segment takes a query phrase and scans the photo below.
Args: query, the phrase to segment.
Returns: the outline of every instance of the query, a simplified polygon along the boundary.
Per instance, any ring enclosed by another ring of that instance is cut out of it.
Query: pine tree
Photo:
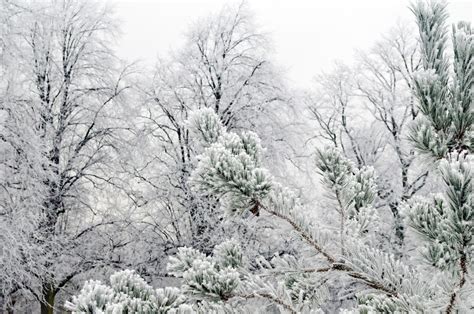
[[[418,23],[423,55],[423,70],[419,72],[415,78],[415,91],[422,115],[412,131],[411,138],[419,152],[433,160],[445,185],[444,193],[431,199],[415,202],[409,205],[409,223],[422,237],[425,242],[423,254],[429,264],[449,276],[449,301],[445,311],[450,314],[457,308],[462,311],[470,311],[463,306],[461,297],[468,285],[468,274],[472,266],[472,256],[474,241],[474,202],[472,176],[473,158],[472,153],[474,116],[472,110],[474,74],[474,41],[473,30],[469,23],[460,22],[452,28],[452,37],[453,59],[451,65],[448,56],[448,29],[445,24],[448,16],[445,3],[431,2],[427,4],[421,2],[412,8]]]
[[[312,313],[323,308],[329,294],[328,289],[334,277],[355,284],[357,303],[351,312],[370,313],[395,313],[436,311],[453,312],[468,312],[473,309],[471,273],[474,229],[472,169],[472,105],[474,42],[471,26],[463,22],[453,28],[453,72],[447,53],[446,5],[438,2],[419,2],[411,8],[417,18],[422,46],[423,68],[414,78],[415,93],[421,114],[413,128],[410,137],[420,155],[433,163],[445,185],[443,193],[406,202],[404,210],[408,223],[421,237],[422,255],[428,263],[420,265],[415,258],[400,260],[384,248],[377,236],[378,214],[373,205],[376,194],[374,169],[355,166],[335,148],[318,150],[316,163],[340,219],[338,236],[317,221],[309,219],[308,211],[293,191],[278,183],[264,167],[262,157],[263,148],[257,135],[251,132],[234,133],[226,130],[219,117],[212,109],[201,109],[190,115],[188,124],[200,137],[204,150],[190,179],[192,187],[201,195],[218,198],[227,216],[249,219],[254,216],[278,219],[300,238],[307,252],[298,257],[288,255],[276,256],[271,260],[260,258],[250,264],[236,240],[228,240],[215,247],[210,256],[191,248],[182,248],[169,259],[168,273],[181,279],[182,285],[179,289],[169,288],[154,290],[133,272],[127,271],[112,275],[110,287],[94,281],[87,283],[80,293],[67,306],[75,312],[113,312],[115,308],[142,313],[181,312],[235,312],[260,305],[275,306],[282,312],[297,313]]]
[[[293,192],[277,183],[261,165],[262,148],[256,135],[249,132],[239,134],[227,132],[220,124],[218,116],[209,109],[202,109],[192,115],[191,124],[204,135],[217,130],[221,135],[202,136],[203,145],[207,146],[191,178],[194,188],[202,194],[219,197],[228,215],[245,217],[249,215],[264,215],[280,219],[288,224],[317,255],[313,259],[304,262],[291,256],[276,257],[270,261],[263,259],[257,261],[258,269],[252,269],[242,256],[241,250],[236,242],[230,241],[225,242],[215,248],[212,257],[190,248],[181,248],[176,256],[170,258],[168,270],[171,274],[182,279],[183,285],[180,290],[189,305],[197,312],[204,306],[222,310],[233,304],[244,306],[252,302],[261,302],[274,305],[286,312],[297,313],[319,308],[328,298],[327,288],[324,283],[335,273],[341,273],[373,290],[404,301],[403,308],[409,308],[415,302],[410,299],[413,291],[423,291],[416,280],[400,279],[414,277],[413,271],[396,261],[393,256],[364,245],[366,239],[364,233],[373,213],[369,208],[374,196],[373,175],[370,169],[355,170],[340,154],[331,150],[320,152],[319,163],[328,187],[338,195],[347,215],[349,235],[342,229],[341,236],[350,236],[350,241],[341,257],[324,243],[323,236],[317,226],[306,219],[303,207]],[[87,285],[68,307],[77,310],[81,304],[90,304],[96,297],[89,297],[90,285],[102,285],[94,282]],[[104,310],[118,302],[114,296],[106,298],[100,305]],[[350,169],[354,171],[347,174],[343,169]],[[344,247],[344,240],[336,246]],[[388,272],[393,276],[383,275]]]

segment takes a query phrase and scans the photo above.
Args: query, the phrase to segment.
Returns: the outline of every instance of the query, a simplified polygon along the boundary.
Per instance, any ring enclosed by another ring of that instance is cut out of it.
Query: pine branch
[[[335,263],[336,259],[328,253],[313,239],[295,222],[288,217],[285,216],[280,213],[277,212],[269,209],[262,204],[258,203],[260,208],[261,208],[272,215],[284,220],[290,224],[293,228],[294,230],[298,232],[303,239],[309,244],[318,252],[324,256],[328,261],[330,263]]]
[[[319,272],[324,272],[332,270],[340,271],[345,273],[349,276],[362,282],[372,288],[382,292],[392,297],[399,297],[398,292],[394,289],[390,289],[380,282],[369,278],[365,275],[359,272],[357,272],[351,267],[342,263],[338,263],[334,257],[323,249],[322,247],[295,222],[292,219],[277,212],[269,209],[260,203],[260,208],[261,208],[270,214],[275,216],[289,223],[295,231],[297,231],[302,238],[312,247],[318,252],[323,255],[330,264],[331,264],[329,268],[316,269],[312,271]],[[306,271],[311,272],[311,269]]]
[[[238,294],[234,296],[245,299],[260,298],[261,298],[269,300],[281,306],[287,310],[291,313],[296,314],[298,313],[292,306],[288,304],[276,297],[268,293],[259,292],[255,292],[252,294]]]
[[[446,313],[449,314],[453,312],[454,307],[458,292],[464,285],[466,282],[466,277],[468,272],[467,267],[467,258],[466,253],[462,250],[461,255],[459,262],[461,270],[461,274],[459,282],[457,286],[451,294],[449,303],[447,308],[446,309]]]

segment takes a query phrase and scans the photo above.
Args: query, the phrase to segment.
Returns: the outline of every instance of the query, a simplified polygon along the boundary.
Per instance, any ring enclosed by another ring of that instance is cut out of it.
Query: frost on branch
[[[249,179],[248,170],[261,165],[258,160],[249,156],[251,152],[256,152],[255,157],[261,149],[252,135],[245,138],[232,133],[223,133],[216,142],[205,151],[193,176],[195,187],[203,192],[220,196],[227,195],[230,199],[230,203],[239,206],[233,208],[235,212],[241,212],[248,208],[249,203],[241,202],[242,199],[249,201],[248,195],[254,195],[257,205],[267,213],[286,221],[299,236],[328,262],[330,266],[319,270],[287,269],[283,271],[283,277],[274,274],[281,269],[270,266],[263,269],[273,270],[272,280],[263,280],[259,275],[247,276],[242,283],[243,290],[253,290],[256,295],[260,296],[264,295],[292,312],[303,308],[309,304],[319,304],[325,288],[320,283],[317,291],[307,288],[316,284],[312,280],[322,281],[316,275],[320,272],[324,273],[333,270],[342,271],[352,278],[392,298],[397,298],[399,303],[406,307],[416,307],[417,298],[416,289],[407,289],[401,291],[403,287],[414,286],[410,277],[401,285],[405,278],[413,275],[411,268],[403,265],[392,256],[384,253],[377,249],[370,249],[360,239],[377,216],[372,206],[375,196],[375,183],[373,169],[366,168],[357,169],[336,150],[329,149],[318,152],[318,166],[323,176],[323,181],[336,196],[342,215],[347,216],[348,222],[347,229],[356,231],[354,241],[349,244],[350,249],[339,262],[333,252],[324,246],[325,242],[324,232],[308,218],[297,197],[289,190],[275,183],[269,185],[261,195],[254,192],[259,190],[253,185],[249,188],[244,188],[246,184],[239,184],[237,178]],[[222,166],[229,160],[246,161],[245,166]],[[205,260],[207,269],[214,267],[211,260]],[[315,261],[314,265],[320,268],[320,262]],[[346,232],[343,228],[342,233],[346,236]],[[252,150],[246,147],[258,148]]]
[[[474,219],[474,202],[472,176],[472,158],[449,163],[446,159],[441,162],[440,167],[443,180],[446,186],[446,191],[443,195],[435,197],[431,200],[418,200],[409,206],[409,217],[411,226],[426,240],[426,246],[422,253],[431,265],[441,269],[456,270],[461,259],[467,264],[471,263],[470,249],[473,245],[474,227],[472,223]]]
[[[413,128],[410,137],[418,151],[437,160],[447,156],[451,152],[472,151],[472,126],[474,119],[472,108],[473,95],[472,88],[474,81],[474,38],[470,24],[462,22],[453,27],[453,63],[454,75],[451,75],[450,66],[447,49],[448,31],[446,24],[447,15],[446,4],[442,2],[435,2],[425,3],[421,1],[412,8],[417,20],[421,40],[423,63],[423,68],[414,75],[415,94],[422,114]]]
[[[208,108],[203,108],[198,110],[191,112],[189,117],[187,121],[187,124],[190,130],[195,133],[200,140],[206,146],[213,145],[211,144],[215,143],[223,132],[223,127],[217,115],[212,109]]]
[[[318,150],[316,163],[323,177],[323,181],[330,191],[335,193],[341,206],[345,208],[352,207],[356,213],[363,207],[371,205],[375,198],[375,177],[373,168],[369,167],[363,167],[359,170],[335,148],[330,147],[323,150]]]
[[[446,5],[441,2],[424,3],[420,2],[412,8],[417,19],[421,40],[423,59],[423,69],[415,77],[415,92],[422,115],[412,130],[411,139],[419,152],[438,161],[435,165],[438,169],[445,186],[443,194],[426,199],[414,200],[407,205],[409,223],[424,241],[421,253],[429,264],[442,274],[449,283],[445,293],[442,297],[444,310],[448,313],[466,308],[467,300],[472,299],[472,290],[469,275],[472,271],[472,262],[474,223],[472,168],[473,164],[472,149],[472,140],[474,116],[472,111],[474,75],[474,37],[469,23],[460,23],[453,27],[452,40],[453,53],[452,66],[454,71],[450,71],[450,60],[447,56],[447,28],[445,24],[447,17]]]
[[[225,301],[232,297],[241,282],[239,273],[237,269],[243,266],[242,254],[239,245],[234,241],[227,241],[215,247],[212,257],[206,256],[196,250],[189,248],[180,248],[177,255],[170,258],[168,268],[169,272],[174,275],[183,279],[183,290],[188,296],[198,300],[205,299],[216,301]]]
[[[98,281],[87,281],[78,295],[73,297],[72,302],[67,302],[66,307],[74,313],[191,313],[221,310],[225,310],[228,305],[221,303],[235,296],[239,290],[242,276],[240,270],[244,265],[241,249],[235,241],[230,240],[216,246],[212,256],[207,256],[191,248],[180,248],[177,254],[170,258],[168,268],[170,274],[183,279],[183,284],[181,288],[167,287],[163,289],[154,289],[149,285],[137,274],[133,271],[127,270],[117,272],[110,277],[110,285],[106,285]]]
[[[393,254],[383,252],[375,248],[372,248],[366,245],[361,245],[356,240],[351,240],[348,245],[346,262],[352,270],[348,275],[355,277],[361,275],[365,278],[359,278],[366,282],[370,288],[376,288],[376,290],[369,289],[368,294],[359,294],[359,303],[371,307],[378,312],[383,310],[382,304],[388,304],[399,312],[424,311],[430,304],[430,300],[432,292],[431,288],[428,282],[419,279],[419,275],[415,269],[396,259]],[[383,294],[374,294],[377,290],[387,292]],[[376,283],[376,287],[371,283]]]
[[[66,308],[75,313],[178,313],[182,313],[188,311],[189,307],[183,304],[185,299],[179,289],[175,288],[154,289],[150,286],[138,275],[133,271],[129,270],[125,270],[113,274],[110,278],[110,287],[98,281],[91,280],[86,282],[79,295],[73,297],[72,301],[66,303]]]
[[[331,193],[330,197],[336,201],[335,205],[340,217],[341,228],[340,232],[344,234],[346,228],[354,234],[361,234],[366,233],[370,227],[375,227],[378,215],[372,205],[374,201],[376,193],[375,174],[372,167],[363,167],[359,169],[349,160],[343,156],[337,148],[330,147],[323,150],[317,150],[316,164],[322,176],[322,181],[327,189]]]
[[[200,157],[199,163],[191,178],[196,189],[202,193],[215,196],[226,196],[228,202],[226,208],[230,213],[241,212],[250,209],[254,214],[258,214],[258,202],[266,196],[270,190],[272,184],[270,174],[260,165],[262,148],[258,137],[252,132],[245,132],[239,135],[232,133],[222,132],[222,127],[216,127],[214,123],[218,121],[217,115],[211,113],[207,110],[202,110],[192,116],[195,121],[215,121],[211,123],[203,123],[198,125],[202,128],[201,133],[208,139],[218,139],[209,146]],[[201,114],[205,118],[199,118]]]
[[[223,268],[231,267],[232,268],[238,268],[244,266],[244,261],[243,254],[239,245],[235,240],[230,240],[220,244],[215,247],[213,251],[214,255],[214,258],[219,265]]]

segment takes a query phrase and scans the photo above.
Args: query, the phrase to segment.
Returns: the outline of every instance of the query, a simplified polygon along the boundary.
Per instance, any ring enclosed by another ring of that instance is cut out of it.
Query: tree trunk
[[[52,286],[53,285],[45,284],[43,287],[43,292],[42,290],[43,295],[43,299],[41,303],[41,314],[53,314],[53,310],[55,299],[55,294],[56,294]]]
[[[392,212],[394,219],[395,238],[396,249],[399,250],[398,254],[396,255],[401,255],[401,251],[404,244],[405,232],[403,223],[402,218],[400,215],[398,207],[398,203],[390,203],[389,206]]]

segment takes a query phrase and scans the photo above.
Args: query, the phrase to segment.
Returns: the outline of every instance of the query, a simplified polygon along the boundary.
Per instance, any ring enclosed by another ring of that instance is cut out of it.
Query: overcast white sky
[[[410,0],[247,0],[248,5],[255,15],[257,22],[265,32],[269,33],[273,41],[274,53],[273,58],[278,65],[286,69],[290,80],[301,88],[309,86],[315,74],[330,67],[335,60],[352,61],[355,49],[369,48],[382,34],[399,21],[410,23],[413,19],[408,7]],[[211,13],[216,13],[226,4],[240,3],[240,1],[227,0],[109,0],[115,7],[117,16],[121,21],[122,36],[119,42],[119,56],[129,60],[141,60],[151,65],[155,62],[157,55],[164,56],[172,49],[178,49],[183,42],[183,34],[192,22]],[[473,21],[474,7],[472,0],[453,0],[448,2],[452,21],[465,20]]]

